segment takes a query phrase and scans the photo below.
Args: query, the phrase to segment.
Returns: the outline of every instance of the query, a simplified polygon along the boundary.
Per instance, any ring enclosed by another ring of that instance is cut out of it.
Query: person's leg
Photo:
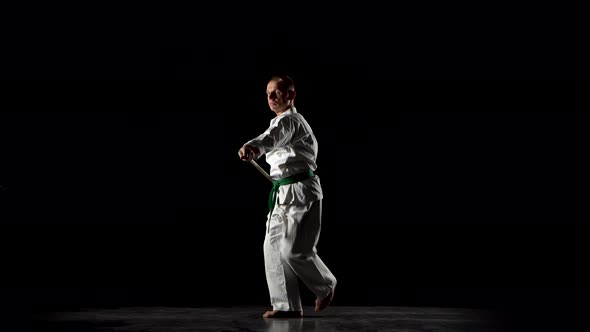
[[[317,254],[316,246],[319,240],[321,228],[322,202],[323,201],[319,200],[308,204],[300,206],[291,205],[285,206],[287,223],[286,221],[285,235],[282,239],[280,249],[282,259],[317,297],[316,306],[316,311],[321,310],[329,305],[333,297],[337,281],[334,276]]]
[[[270,296],[271,304],[274,310],[264,313],[264,318],[279,317],[301,317],[302,309],[297,277],[289,265],[285,263],[281,256],[281,241],[285,237],[286,225],[285,211],[282,207],[276,206],[273,215],[267,223],[267,230],[264,243],[264,256],[266,276]]]

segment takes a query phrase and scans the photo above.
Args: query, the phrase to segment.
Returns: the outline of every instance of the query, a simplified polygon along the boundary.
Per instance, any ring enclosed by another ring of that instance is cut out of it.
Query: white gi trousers
[[[302,307],[298,284],[298,277],[318,298],[323,299],[333,291],[336,285],[336,279],[317,254],[316,248],[319,238],[321,227],[322,199],[303,204],[296,205],[288,204],[276,204],[272,213],[266,224],[267,231],[264,242],[264,256],[266,276],[273,310],[288,311],[302,311]]]

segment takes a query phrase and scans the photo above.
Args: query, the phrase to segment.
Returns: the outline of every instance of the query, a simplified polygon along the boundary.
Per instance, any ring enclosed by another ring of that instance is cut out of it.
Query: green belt
[[[268,204],[271,215],[275,205],[278,188],[282,185],[290,184],[294,183],[310,178],[314,176],[313,170],[309,170],[306,172],[300,173],[278,180],[274,180],[272,189],[270,193],[269,200]]]

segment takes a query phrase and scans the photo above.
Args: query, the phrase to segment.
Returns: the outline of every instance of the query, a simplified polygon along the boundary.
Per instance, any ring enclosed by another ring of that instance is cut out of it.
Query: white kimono
[[[277,201],[273,211],[269,213],[266,226],[267,230],[264,242],[264,252],[266,276],[273,310],[290,311],[302,311],[297,276],[320,299],[329,295],[336,287],[336,279],[316,253],[316,246],[320,236],[323,195],[318,175],[316,175],[305,180],[290,184],[280,186],[277,195]],[[246,143],[258,148],[261,152],[254,157],[257,159],[264,154],[267,162],[271,166],[270,175],[275,180],[286,178],[292,175],[305,172],[309,169],[315,171],[317,167],[316,163],[318,144],[310,126],[301,114],[297,113],[295,106],[271,120],[269,128],[262,134]]]

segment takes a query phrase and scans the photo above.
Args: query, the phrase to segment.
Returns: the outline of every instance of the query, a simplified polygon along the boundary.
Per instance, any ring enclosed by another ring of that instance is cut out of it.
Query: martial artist
[[[269,107],[276,115],[270,122],[269,128],[259,136],[245,143],[238,152],[240,158],[245,161],[256,160],[264,154],[270,167],[270,176],[273,180],[273,186],[269,199],[269,213],[267,217],[264,245],[264,257],[266,276],[272,309],[263,314],[263,318],[302,317],[303,313],[298,284],[298,277],[316,295],[315,312],[325,309],[332,301],[337,280],[317,254],[316,246],[320,236],[323,194],[319,178],[315,173],[318,143],[309,124],[294,106],[295,92],[293,80],[287,76],[275,76],[270,79],[267,85],[267,99]]]

